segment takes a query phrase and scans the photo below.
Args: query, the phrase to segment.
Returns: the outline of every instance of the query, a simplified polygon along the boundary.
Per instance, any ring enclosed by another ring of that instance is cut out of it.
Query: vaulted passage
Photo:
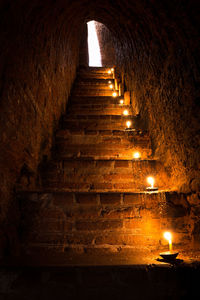
[[[179,264],[180,270],[190,282],[195,279],[199,270],[191,267],[199,260],[200,223],[199,210],[200,204],[199,89],[199,17],[198,4],[195,0],[172,3],[168,1],[89,1],[37,1],[18,0],[14,1],[2,1],[0,7],[1,32],[0,81],[0,254],[4,265],[59,266],[66,267],[64,273],[59,273],[64,283],[60,285],[60,298],[80,299],[80,295],[92,296],[90,283],[95,296],[101,297],[118,295],[119,299],[132,294],[132,282],[135,277],[134,289],[138,299],[165,299],[160,287],[164,277],[179,283],[166,288],[166,299],[180,297],[193,298],[190,288],[185,288],[185,281],[177,277],[170,264]],[[35,290],[34,283],[28,284],[26,275],[13,269],[14,278],[10,278],[8,273],[0,273],[3,282],[11,286],[14,281],[14,290],[3,288],[3,297],[9,299],[29,297],[29,288],[35,291],[34,300],[39,294],[39,288]],[[90,63],[88,49],[89,30],[87,24],[94,20],[101,58],[96,67],[88,67],[96,62]],[[57,286],[58,280],[52,270],[47,277],[41,272],[41,285],[46,298],[53,299],[58,296]],[[168,250],[168,243],[162,234],[166,231],[171,231],[173,251],[179,252],[178,259],[163,265],[167,261],[156,260],[161,252]],[[66,276],[74,278],[66,289]],[[138,290],[145,283],[145,292]],[[156,292],[151,287],[155,285],[159,287]],[[97,284],[100,277],[103,286]],[[139,270],[136,265],[145,266]]]

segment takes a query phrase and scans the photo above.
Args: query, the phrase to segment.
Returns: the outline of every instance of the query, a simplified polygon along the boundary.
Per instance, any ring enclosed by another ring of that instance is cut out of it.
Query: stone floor
[[[129,256],[123,257],[111,255],[103,257],[87,255],[75,256],[57,255],[49,257],[45,255],[38,257],[26,257],[1,261],[0,274],[0,300],[17,300],[54,299],[58,300],[65,299],[164,299],[199,299],[200,295],[198,284],[200,273],[200,252],[177,249],[180,253],[174,263],[167,263],[162,260],[157,252],[149,253],[144,256],[139,255],[134,257]]]

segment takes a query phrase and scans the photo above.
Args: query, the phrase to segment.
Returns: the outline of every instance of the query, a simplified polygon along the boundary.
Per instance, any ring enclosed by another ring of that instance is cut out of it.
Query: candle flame
[[[131,124],[131,121],[127,121],[126,124],[127,128],[130,128]]]
[[[127,116],[129,114],[128,110],[124,110],[123,113],[123,115]]]
[[[172,236],[170,232],[165,232],[164,234],[164,238],[169,241],[171,241],[172,240]]]
[[[123,104],[124,102],[124,100],[122,98],[120,101],[120,104]]]
[[[133,158],[137,159],[141,157],[140,152],[134,152],[133,154]]]
[[[112,73],[114,70],[114,68],[111,68]]]
[[[111,70],[108,70],[108,74],[111,74]]]
[[[154,187],[154,183],[155,181],[153,177],[149,177],[148,176],[147,181],[151,186],[152,189]]]
[[[112,96],[115,97],[117,96],[117,93],[115,92],[113,92]]]
[[[113,85],[111,84],[109,86],[111,90],[113,87]]]
[[[164,234],[164,238],[168,241],[169,245],[169,251],[172,251],[172,234],[169,232],[165,232]]]

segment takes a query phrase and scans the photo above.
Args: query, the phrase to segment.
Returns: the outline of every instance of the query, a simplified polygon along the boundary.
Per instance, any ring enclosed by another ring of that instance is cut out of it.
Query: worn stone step
[[[54,154],[54,158],[61,158],[59,159],[66,158],[82,158],[103,159],[125,159],[125,160],[129,159],[129,160],[133,158],[133,152],[140,151],[141,153],[142,158],[145,159],[151,157],[152,153],[152,149],[148,148],[131,145],[125,148],[124,148],[123,144],[120,148],[120,145],[115,146],[111,145],[110,146],[109,148],[105,148],[105,145],[102,145],[102,147],[96,146],[98,147],[94,147],[94,145],[87,145],[78,144],[74,145],[63,145],[63,147],[59,146],[60,147],[55,148]]]
[[[82,116],[69,116],[65,115],[61,123],[64,130],[65,129],[77,129],[98,130],[122,130],[128,128],[127,121],[131,122],[130,125],[130,129],[141,130],[143,129],[143,125],[140,119],[140,118],[133,116],[112,116],[107,115],[103,116],[98,115]]]
[[[174,239],[177,244],[186,242],[189,233],[187,223],[183,224],[181,217],[187,216],[189,208],[185,194],[179,194],[174,192],[132,193],[71,193],[61,192],[47,193],[36,191],[31,192],[22,192],[18,194],[23,220],[22,240],[27,247],[32,246],[40,246],[48,248],[54,248],[55,252],[74,250],[79,251],[89,251],[91,255],[93,250],[104,253],[106,247],[108,251],[116,251],[119,246],[123,246],[134,247],[139,250],[143,247],[158,248],[166,243],[162,237],[164,230],[174,222],[173,233]],[[31,207],[32,215],[28,213]],[[159,213],[160,218],[157,217]]]
[[[78,86],[82,87],[86,85],[86,86],[95,87],[93,86],[98,87],[105,86],[106,88],[110,86],[110,84],[113,84],[114,86],[114,79],[103,79],[89,78],[85,78],[77,77],[77,78],[74,84],[75,87]]]
[[[128,110],[129,112],[129,113],[133,114],[131,109],[130,106],[126,105],[113,104],[107,105],[82,105],[70,103],[72,104],[68,106],[67,112],[68,114],[83,115],[123,115],[124,110]]]
[[[92,121],[94,120],[103,123],[101,122],[111,121],[122,122],[126,121],[130,118],[136,122],[140,122],[140,118],[132,115],[132,113],[130,109],[129,111],[129,115],[102,115],[96,114],[98,115],[92,114],[94,115],[80,114],[80,115],[76,113],[77,114],[67,114],[63,116],[63,121],[75,121],[79,120],[81,121],[85,120]]]
[[[103,160],[99,161],[87,160],[65,160],[56,163],[54,162],[49,163],[44,169],[42,174],[44,186],[56,186],[57,183],[59,186],[64,188],[66,183],[85,183],[91,186],[98,184],[102,185],[107,183],[111,183],[113,188],[116,184],[121,183],[134,184],[133,186],[137,189],[144,190],[147,184],[146,179],[149,176],[154,176],[156,184],[160,189],[165,189],[169,181],[166,173],[161,163],[157,161],[153,160],[147,161],[130,161],[126,160],[116,161],[108,161]]]
[[[79,77],[84,78],[88,78],[105,79],[111,79],[113,78],[113,74],[109,74],[108,71],[111,69],[107,68],[102,68],[104,69],[96,68],[91,68],[89,69],[85,69],[79,70],[77,74],[78,76]]]
[[[76,104],[80,104],[80,105],[84,104],[89,105],[108,105],[113,104],[117,104],[121,103],[119,102],[122,97],[102,96],[86,96],[80,95],[82,96],[71,96],[70,101],[70,103]]]
[[[101,300],[114,299],[119,300],[124,299],[129,300],[134,299],[147,300],[151,300],[199,299],[199,278],[200,268],[198,263],[189,262],[180,264],[175,266],[157,261],[158,253],[150,253],[145,247],[145,251],[128,253],[123,254],[119,251],[113,255],[98,255],[90,256],[86,253],[74,256],[64,251],[56,256],[55,252],[51,252],[33,256],[24,256],[17,260],[18,264],[9,257],[9,263],[4,263],[0,273],[0,277],[5,284],[2,283],[2,287],[1,296],[2,300],[27,299],[32,300],[37,298],[39,300],[44,299],[53,300],[68,299],[72,300],[89,299]]]
[[[56,134],[56,148],[61,148],[59,149],[66,148],[69,144],[69,146],[76,145],[84,145],[82,146],[88,145],[88,147],[95,147],[107,149],[116,149],[116,146],[120,149],[124,147],[124,149],[134,148],[134,149],[138,148],[138,151],[144,149],[150,149],[151,147],[150,139],[145,138],[136,136],[119,136],[121,137],[114,136],[92,135],[74,135],[72,134],[67,136],[63,136],[58,134],[57,136]]]
[[[96,130],[68,129],[59,129],[56,133],[56,138],[59,139],[63,139],[67,138],[72,135],[75,136],[79,137],[80,136],[85,136],[86,139],[88,135],[89,136],[99,136],[100,138],[107,137],[116,137],[123,138],[127,137],[127,139],[131,139],[134,138],[138,140],[145,140],[149,143],[150,139],[149,135],[147,131],[133,130]]]
[[[88,87],[88,89],[86,88],[81,88],[77,87],[72,90],[72,92],[71,96],[73,97],[82,96],[86,97],[91,96],[112,96],[113,94],[113,90],[107,89],[100,89]]]

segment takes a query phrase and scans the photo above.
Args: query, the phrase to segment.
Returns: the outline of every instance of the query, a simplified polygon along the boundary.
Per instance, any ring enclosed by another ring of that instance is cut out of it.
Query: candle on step
[[[164,238],[168,241],[169,245],[169,251],[172,251],[172,236],[170,232],[165,232],[164,234]]]
[[[108,74],[111,74],[113,72],[110,70],[108,70]]]
[[[124,104],[124,100],[122,99],[120,99],[120,104],[123,105]]]
[[[138,160],[142,157],[141,156],[140,152],[135,152],[133,154],[133,158],[136,160]]]
[[[110,89],[113,89],[113,85],[111,84],[109,85]]]
[[[127,128],[130,128],[131,124],[131,121],[127,121],[126,124]]]
[[[150,183],[150,187],[145,188],[149,191],[155,191],[159,189],[156,187],[154,187],[155,179],[153,177],[149,176],[148,178],[147,176],[147,181],[149,185]]]
[[[111,81],[108,81],[109,84],[111,84]]]
[[[129,114],[128,110],[124,110],[123,113],[124,116],[127,116]]]
[[[163,235],[164,237],[168,242],[169,244],[169,251],[163,252],[159,254],[166,262],[170,262],[175,261],[176,258],[179,253],[175,251],[172,251],[172,235],[171,233],[167,231],[166,233],[165,231]]]
[[[112,96],[115,97],[117,96],[117,93],[115,92],[113,92]]]

